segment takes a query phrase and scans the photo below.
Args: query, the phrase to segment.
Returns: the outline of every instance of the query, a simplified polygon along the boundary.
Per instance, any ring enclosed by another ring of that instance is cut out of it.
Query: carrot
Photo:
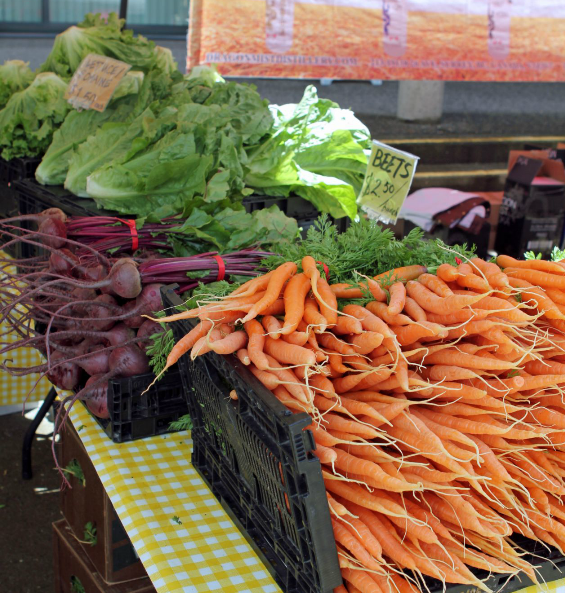
[[[543,288],[551,288],[561,290],[565,289],[565,275],[562,274],[558,275],[532,269],[509,268],[505,268],[505,272],[509,278],[515,278],[527,281],[536,286]],[[562,272],[565,272],[565,271],[562,267]]]
[[[325,279],[321,278],[318,281],[318,295],[315,295],[320,308],[320,312],[326,319],[329,326],[334,326],[337,322],[338,315],[337,306],[337,298],[330,288],[328,283]]]
[[[378,281],[381,286],[389,286],[393,283],[398,282],[405,282],[417,279],[422,274],[426,273],[428,269],[424,266],[416,265],[410,265],[412,266],[399,267],[380,274],[374,277],[374,280]]]
[[[333,590],[333,593],[351,593],[342,585],[339,586]]]
[[[273,374],[267,371],[258,369],[255,365],[250,365],[250,370],[255,377],[269,390],[274,391],[280,384],[280,380]]]
[[[296,330],[300,321],[301,321],[304,313],[304,301],[310,290],[311,282],[309,278],[304,274],[295,274],[289,281],[284,291],[284,298],[285,313],[284,324],[281,332],[284,336],[290,334]]]
[[[330,288],[334,294],[338,299],[358,299],[363,298],[363,291],[359,288],[353,285],[341,283],[330,285]]]
[[[402,346],[412,344],[418,340],[425,337],[438,337],[442,338],[447,337],[449,331],[445,327],[429,322],[421,322],[420,324],[407,326],[392,326],[391,328],[395,333],[398,343]]]
[[[309,326],[313,326],[316,333],[322,333],[325,331],[328,324],[327,319],[320,313],[317,302],[311,298],[306,298],[304,312],[304,320]]]
[[[525,280],[514,277],[509,277],[509,282],[512,287],[521,289],[522,302],[527,303],[530,299],[536,308],[545,315],[548,319],[565,320],[565,316],[542,289]]]
[[[298,267],[292,262],[286,262],[280,266],[275,270],[270,278],[266,291],[262,298],[254,304],[248,313],[243,319],[243,323],[252,319],[263,312],[277,300],[286,281],[296,273]]]
[[[299,346],[305,346],[308,342],[308,333],[304,332],[295,331],[292,333],[287,335],[283,335],[282,340],[290,344],[293,344]]]
[[[339,335],[360,334],[364,331],[360,321],[355,318],[347,316],[339,316],[336,325],[332,328],[334,333]]]
[[[300,365],[313,366],[317,363],[315,353],[303,347],[298,346],[281,341],[274,340],[268,335],[265,340],[264,351],[279,362],[291,365]]]
[[[316,449],[311,452],[319,459],[321,463],[328,464],[332,464],[335,460],[337,456],[335,450],[324,446],[317,443]]]
[[[342,568],[341,571],[343,579],[350,583],[360,591],[360,593],[384,593],[376,582],[371,577],[368,573],[360,570],[354,570],[347,568]]]
[[[387,303],[387,294],[376,280],[365,276],[367,282],[367,286],[371,294],[376,301]]]
[[[551,360],[544,360],[542,361],[530,361],[525,364],[524,368],[526,372],[532,375],[541,375],[552,374],[565,375],[565,364],[556,362]]]
[[[273,270],[261,276],[259,276],[248,281],[242,285],[224,298],[229,299],[233,299],[234,297],[251,296],[257,292],[264,291],[267,287],[271,277],[273,274]]]
[[[269,366],[268,370],[278,378],[285,386],[288,391],[297,399],[303,402],[308,402],[310,399],[308,390],[305,384],[301,383],[296,376],[290,369],[282,367],[276,359],[269,355],[267,355]]]
[[[546,288],[545,291],[548,297],[555,303],[561,305],[565,305],[565,292],[561,290],[552,288]]]
[[[285,311],[284,304],[284,300],[281,298],[276,299],[271,305],[262,310],[261,315],[272,315],[274,316],[279,315],[283,315]]]
[[[221,339],[219,339],[211,343],[211,349],[216,353],[222,355],[231,354],[246,346],[248,342],[248,334],[244,331],[236,331]]]
[[[358,305],[346,305],[343,309],[343,313],[350,315],[360,320],[363,327],[366,331],[373,331],[381,334],[386,338],[392,338],[394,335],[387,326],[377,315],[372,312],[369,307],[374,305],[370,302],[367,307],[362,307]]]
[[[288,408],[297,412],[301,412],[312,413],[313,409],[312,406],[305,402],[300,401],[293,397],[287,389],[283,385],[279,384],[273,391],[274,394],[280,402],[284,404]]]
[[[459,275],[456,281],[458,285],[476,292],[489,292],[491,288],[487,280],[486,280],[481,276],[475,274],[472,268],[469,264],[460,264],[458,267]]]
[[[262,324],[267,334],[268,334],[275,340],[280,338],[280,331],[282,328],[282,323],[275,317],[271,315],[267,315],[262,317]]]
[[[446,365],[459,366],[464,368],[486,370],[509,370],[513,368],[513,363],[501,360],[484,358],[480,356],[463,353],[453,348],[449,348],[440,350],[424,356],[424,359],[427,364],[442,364]]]
[[[264,328],[259,322],[254,319],[244,323],[244,328],[249,337],[247,349],[251,362],[260,370],[266,370],[269,365],[266,357],[263,351],[266,339],[264,333]]]
[[[485,310],[478,310],[478,303],[475,303],[472,308],[465,308],[446,315],[427,313],[427,320],[430,322],[437,323],[444,326],[459,324],[471,320],[480,320],[485,318],[489,315],[489,311]],[[481,301],[488,298],[490,297],[484,297]]]
[[[378,540],[363,521],[353,516],[348,516],[345,522],[344,527],[355,537],[360,541],[371,555],[382,562],[385,562],[382,558],[382,546]],[[336,503],[348,513],[352,514],[344,506],[339,503]]]
[[[392,534],[394,530],[385,516],[378,515],[370,510],[351,501],[347,500],[346,504],[347,508],[361,519],[381,545],[384,553],[400,565],[409,569],[415,569],[414,559],[410,553],[405,550],[401,543],[398,542]]]
[[[509,256],[503,255],[497,256],[497,264],[502,268],[518,268],[524,270],[531,270],[549,273],[552,274],[563,275],[565,274],[565,270],[562,266],[555,262],[551,262],[543,260],[517,260]]]
[[[196,341],[193,347],[191,353],[191,357],[193,361],[197,356],[205,354],[211,351],[211,346],[214,341],[222,339],[221,332],[217,329],[212,329],[211,331]]]
[[[166,364],[162,372],[164,372],[178,361],[180,357],[191,349],[196,343],[199,340],[207,334],[213,326],[212,322],[206,320],[200,322],[189,332],[175,344],[167,357]]]
[[[429,378],[434,381],[458,381],[468,379],[476,378],[476,373],[472,370],[455,366],[445,365],[434,365],[429,370]]]
[[[425,310],[434,313],[442,315],[452,313],[461,309],[464,307],[472,305],[481,299],[484,298],[482,294],[473,296],[453,295],[443,298],[439,297],[418,282],[411,281],[406,284],[407,293]]]
[[[377,438],[380,432],[369,426],[362,424],[357,421],[347,420],[336,414],[328,413],[324,415],[322,422],[326,429],[346,432],[366,438]]]
[[[427,321],[427,315],[426,313],[415,300],[410,297],[406,296],[404,310],[405,313],[415,321],[418,322]]]
[[[384,338],[382,334],[375,332],[367,331],[359,335],[354,335],[349,338],[349,342],[355,349],[358,354],[365,355],[371,352],[382,343]]]
[[[325,348],[328,348],[343,355],[355,355],[356,353],[355,348],[349,344],[339,339],[332,334],[328,333],[319,334],[317,339],[321,346]]]
[[[425,409],[423,409],[419,412],[424,415],[434,422],[441,425],[458,430],[465,434],[476,434],[480,435],[485,434],[501,435],[509,432],[509,428],[500,428],[484,422],[474,421],[467,418],[460,418],[446,414]]]
[[[402,314],[390,315],[386,304],[374,301],[372,301],[366,305],[367,310],[368,310],[389,325],[409,325],[415,323],[406,315]]]
[[[406,296],[406,290],[404,284],[401,282],[396,282],[390,286],[389,291],[390,295],[390,299],[387,310],[389,315],[397,315],[402,312],[404,308]]]
[[[380,570],[381,565],[372,557],[361,542],[340,522],[332,518],[331,520],[334,534],[337,543],[341,544],[345,548],[350,551],[353,556],[364,566],[372,570]]]
[[[384,367],[374,371],[366,374],[360,382],[356,384],[357,390],[361,391],[365,390],[369,390],[383,381],[389,378],[393,371],[391,368]]]
[[[237,356],[240,361],[244,365],[248,366],[252,363],[249,357],[248,350],[245,348],[241,348],[241,349],[237,351]]]
[[[451,282],[456,282],[456,281],[460,274],[458,270],[453,266],[449,264],[446,263],[439,265],[436,271],[436,276],[446,283]]]
[[[446,283],[437,276],[428,273],[422,275],[418,278],[418,282],[422,284],[427,288],[438,296],[443,297],[451,296],[453,292]]]

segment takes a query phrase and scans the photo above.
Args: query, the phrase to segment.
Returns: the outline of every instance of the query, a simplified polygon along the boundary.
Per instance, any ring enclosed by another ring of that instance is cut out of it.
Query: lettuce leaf
[[[275,121],[272,131],[259,145],[251,148],[248,152],[247,172],[245,178],[246,184],[260,193],[277,196],[289,196],[292,192],[311,202],[322,212],[327,212],[336,218],[347,216],[354,219],[357,213],[356,198],[361,188],[367,165],[367,152],[370,148],[370,132],[349,110],[340,109],[338,105],[326,99],[319,99],[314,86],[308,86],[300,103],[296,105],[271,106]]]
[[[23,90],[29,86],[33,80],[35,76],[28,66],[29,62],[24,62],[20,60],[5,61],[0,68],[0,109],[3,109],[11,96],[16,92]]]
[[[24,90],[13,94],[4,108],[0,112],[0,147],[2,151],[1,157],[7,160],[17,157],[42,155],[50,144],[54,132],[65,118],[70,108],[64,96],[68,84],[55,74],[48,72],[37,75],[33,82]]]
[[[90,14],[86,16],[84,21],[77,26],[73,26],[56,36],[53,47],[46,60],[39,68],[39,72],[54,72],[60,76],[69,79],[86,56],[91,53],[107,56],[130,64],[133,70],[140,70],[147,72],[155,67],[158,57],[154,43],[139,35],[134,37],[132,30],[123,30],[125,22],[114,13],[110,13],[106,22],[100,14]]]
[[[112,98],[107,107],[103,112],[92,110],[84,110],[78,111],[73,109],[69,112],[61,126],[53,135],[53,140],[37,169],[35,175],[38,182],[45,185],[62,185],[66,178],[73,149],[84,141],[106,122],[127,122],[135,113],[137,108],[138,96],[144,82],[143,72],[131,71],[126,74],[117,87]]]

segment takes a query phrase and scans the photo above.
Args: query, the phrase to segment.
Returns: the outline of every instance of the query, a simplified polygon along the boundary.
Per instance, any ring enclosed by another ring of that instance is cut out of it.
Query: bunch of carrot
[[[511,575],[521,571],[537,582],[535,569],[510,537],[517,533],[565,552],[565,316],[565,264],[538,260],[520,261],[501,255],[495,264],[476,258],[456,266],[441,264],[433,275],[419,265],[401,268],[365,281],[363,286],[329,285],[310,256],[301,261],[302,272],[290,261],[271,272],[247,282],[227,297],[158,321],[197,317],[200,323],[180,341],[169,355],[167,367],[189,350],[193,358],[210,351],[236,355],[275,396],[293,411],[309,413],[323,474],[344,584],[335,593],[418,592],[424,575],[446,582],[472,585],[489,591],[470,568]],[[342,307],[338,299],[350,301]]]

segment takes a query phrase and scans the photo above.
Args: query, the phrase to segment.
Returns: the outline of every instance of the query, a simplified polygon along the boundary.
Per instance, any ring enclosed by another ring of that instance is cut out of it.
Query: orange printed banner
[[[219,72],[226,76],[352,79],[422,79],[516,81],[565,81],[565,0],[191,0],[187,66],[216,64]]]

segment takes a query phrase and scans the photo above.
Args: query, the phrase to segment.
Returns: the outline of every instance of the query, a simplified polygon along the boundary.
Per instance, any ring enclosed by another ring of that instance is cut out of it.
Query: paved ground
[[[60,481],[54,468],[50,438],[41,437],[36,440],[32,451],[34,476],[32,480],[26,481],[21,480],[21,441],[30,421],[18,413],[0,416],[0,441],[3,445],[0,449],[0,590],[6,593],[50,593],[53,589],[53,569],[51,523],[61,518],[59,507],[59,491]]]
[[[295,102],[299,100],[307,83],[314,83],[318,88],[320,95],[334,100],[342,106],[351,108],[369,127],[374,137],[384,139],[407,137],[417,137],[473,135],[487,136],[536,135],[552,135],[565,128],[565,83],[502,83],[446,82],[443,118],[439,124],[409,124],[395,119],[398,83],[394,81],[386,81],[380,86],[373,86],[368,82],[335,82],[329,86],[321,86],[319,81],[287,80],[270,80],[262,79],[253,81],[263,96],[279,103]],[[0,37],[0,60],[18,58],[28,61],[33,69],[40,65],[51,48],[52,38],[12,38]],[[156,40],[161,44],[171,48],[181,68],[185,67],[185,40]]]

